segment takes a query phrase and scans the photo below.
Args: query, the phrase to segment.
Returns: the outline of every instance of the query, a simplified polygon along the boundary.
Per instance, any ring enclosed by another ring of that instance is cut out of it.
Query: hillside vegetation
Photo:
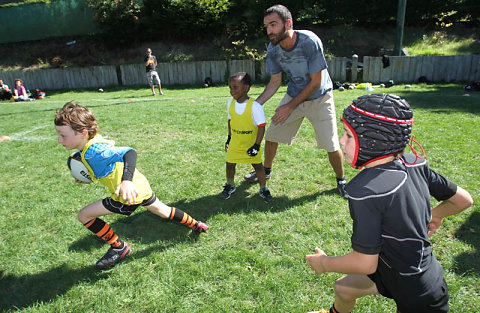
[[[145,47],[151,47],[159,62],[167,62],[253,58],[258,59],[264,58],[268,40],[266,35],[259,35],[256,39],[248,41],[235,41],[223,45],[212,41],[193,42],[166,40],[133,42],[128,45],[109,45],[94,37],[71,37],[0,45],[0,70],[12,70],[42,68],[57,68],[111,64],[142,63]],[[364,56],[373,56],[392,53],[395,41],[395,27],[377,28],[362,28],[351,26],[335,26],[331,27],[308,27],[319,35],[323,42],[327,57],[340,56],[350,57],[354,53],[360,56],[360,60]],[[458,26],[439,31],[411,27],[405,28],[403,46],[408,51],[409,55],[433,55],[480,54],[480,43],[479,28]]]

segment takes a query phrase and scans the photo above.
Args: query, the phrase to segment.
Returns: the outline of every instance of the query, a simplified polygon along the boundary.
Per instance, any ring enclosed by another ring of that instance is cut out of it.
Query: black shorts
[[[153,193],[151,197],[138,204],[130,205],[124,204],[120,202],[114,200],[110,197],[108,197],[102,200],[102,203],[105,208],[109,211],[115,213],[129,216],[130,215],[140,206],[147,206],[153,204],[156,200],[157,199],[155,194]]]
[[[416,275],[407,276],[403,276],[385,266],[383,262],[379,259],[379,264],[376,272],[367,276],[375,283],[380,294],[391,299],[395,300],[398,310],[402,313],[412,312],[433,313],[439,313],[448,312],[449,308],[448,301],[449,301],[448,288],[443,276],[443,270],[438,263],[438,267]]]

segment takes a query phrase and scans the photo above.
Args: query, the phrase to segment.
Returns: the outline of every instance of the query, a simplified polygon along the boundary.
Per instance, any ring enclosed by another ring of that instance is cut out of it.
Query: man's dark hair
[[[229,81],[236,79],[238,79],[245,85],[252,86],[252,80],[249,74],[245,72],[238,72],[231,76],[230,75]]]
[[[293,25],[293,21],[292,16],[290,11],[285,6],[278,4],[273,6],[272,6],[265,11],[264,13],[264,17],[273,13],[277,13],[281,19],[284,23],[289,19],[291,19],[292,21],[292,27]]]

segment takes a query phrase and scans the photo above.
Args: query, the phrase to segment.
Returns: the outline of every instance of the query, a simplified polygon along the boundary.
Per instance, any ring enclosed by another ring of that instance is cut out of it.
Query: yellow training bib
[[[235,100],[232,99],[229,110],[230,116],[231,139],[227,153],[227,162],[232,163],[255,164],[262,163],[261,152],[254,157],[252,157],[247,154],[247,150],[255,143],[258,131],[258,127],[254,123],[252,117],[253,98],[249,98],[244,112],[240,115],[235,112]]]

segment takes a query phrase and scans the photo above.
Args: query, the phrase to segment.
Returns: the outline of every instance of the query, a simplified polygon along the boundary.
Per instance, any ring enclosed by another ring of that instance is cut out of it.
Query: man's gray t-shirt
[[[333,89],[332,82],[327,70],[327,64],[324,56],[322,43],[319,37],[311,31],[305,30],[296,30],[297,38],[296,42],[293,48],[289,50],[283,49],[280,44],[274,45],[270,43],[267,48],[266,71],[270,74],[276,74],[283,71],[287,74],[288,83],[287,94],[293,97],[297,96],[311,80],[310,75],[322,71],[322,82],[320,86],[307,100],[313,100],[321,97]]]

